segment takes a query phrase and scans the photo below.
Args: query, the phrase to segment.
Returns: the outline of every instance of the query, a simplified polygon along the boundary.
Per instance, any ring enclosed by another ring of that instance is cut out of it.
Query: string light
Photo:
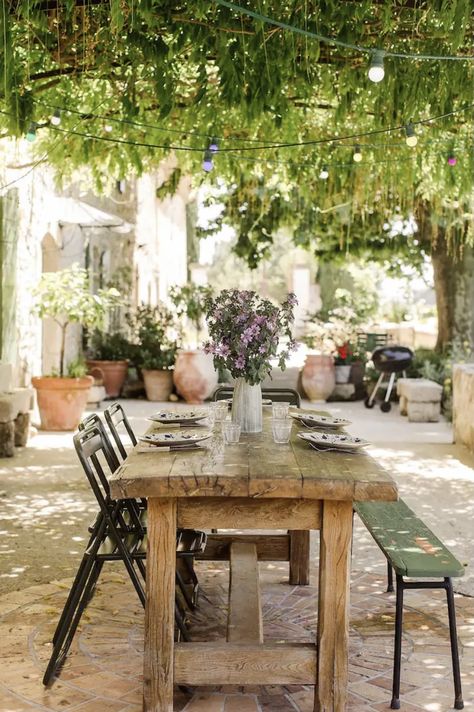
[[[319,175],[319,178],[322,180],[327,180],[329,176],[329,171],[328,173],[327,165],[323,165],[322,169]]]
[[[447,161],[450,166],[455,166],[457,162],[457,158],[452,154],[449,154]]]
[[[368,77],[372,82],[377,83],[383,80],[385,74],[384,65],[384,51],[380,50],[375,50],[372,55],[372,59],[368,73]]]
[[[406,139],[406,144],[410,147],[415,147],[417,144],[418,140],[416,135],[415,132],[413,124],[411,122],[405,127]]]
[[[50,122],[52,125],[56,126],[60,125],[61,121],[61,113],[59,109],[56,109],[51,117]]]
[[[108,133],[111,133],[113,130],[113,128],[111,124],[105,124],[104,127],[104,131]]]
[[[209,147],[209,151],[213,154],[218,152],[218,143],[216,138],[214,136],[211,140]]]
[[[205,151],[203,160],[202,167],[205,172],[210,172],[213,168],[213,164],[212,153],[209,149]]]
[[[28,130],[26,134],[26,139],[30,142],[34,142],[36,138],[36,134],[37,124],[34,122],[30,122]]]
[[[359,163],[362,161],[362,155],[361,148],[359,144],[356,144],[354,152],[353,157],[354,162]]]

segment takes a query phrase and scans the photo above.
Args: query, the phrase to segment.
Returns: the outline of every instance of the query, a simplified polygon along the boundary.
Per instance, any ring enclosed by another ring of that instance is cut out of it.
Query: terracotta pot
[[[32,384],[37,392],[37,398],[41,421],[42,430],[61,431],[70,431],[76,429],[79,423],[87,402],[90,388],[95,380],[90,375],[79,378],[59,377],[32,377]]]
[[[335,368],[332,356],[323,354],[308,354],[303,368],[302,377],[302,384],[308,398],[312,401],[319,401],[326,400],[334,389],[336,381],[335,376]]]
[[[213,393],[218,383],[218,374],[214,367],[212,355],[206,354],[200,350],[192,351],[179,351],[175,366],[173,378],[178,393],[189,403],[197,404],[201,403]]]
[[[173,380],[172,371],[168,370],[150,370],[142,369],[142,371],[147,399],[151,401],[168,401],[173,389]]]
[[[119,396],[127,374],[128,368],[128,360],[87,360],[86,362],[89,372],[92,375],[97,379],[102,380],[108,398],[116,398]]]

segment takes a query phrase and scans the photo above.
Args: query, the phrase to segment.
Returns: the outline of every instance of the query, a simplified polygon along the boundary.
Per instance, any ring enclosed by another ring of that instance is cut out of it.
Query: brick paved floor
[[[85,712],[140,712],[143,633],[143,611],[128,581],[121,572],[109,569],[102,576],[99,587],[84,616],[60,678],[48,691],[43,688],[41,679],[50,651],[50,642],[54,627],[69,587],[69,580],[29,588],[0,597],[0,712],[52,711]],[[394,596],[384,593],[384,581],[379,575],[353,573],[351,593],[350,690],[349,711],[374,712],[389,709],[392,666]],[[402,709],[406,712],[441,712],[452,709],[453,696],[446,612],[441,592],[407,592],[403,648]],[[260,565],[263,588],[264,633],[267,640],[314,641],[317,590],[315,584],[308,587],[291,587],[284,583],[281,571],[270,565]],[[267,686],[263,687],[198,688],[194,697],[202,700],[192,710],[204,712],[312,712],[312,688]],[[192,637],[196,640],[225,638],[227,587],[227,571],[223,565],[199,564],[199,571],[202,587],[201,606],[191,622]],[[466,709],[474,709],[474,599],[456,595]],[[184,711],[191,697],[177,690],[174,709]]]

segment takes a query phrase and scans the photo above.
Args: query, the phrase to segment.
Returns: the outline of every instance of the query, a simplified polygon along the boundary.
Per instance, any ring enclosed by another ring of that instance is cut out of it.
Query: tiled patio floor
[[[59,681],[46,691],[40,681],[50,652],[50,639],[69,586],[69,580],[32,587],[0,597],[0,712],[48,711],[107,712],[140,712],[143,633],[143,611],[128,581],[120,572],[109,569],[102,577],[97,591],[84,616]],[[373,712],[389,709],[392,666],[394,595],[384,593],[384,581],[378,574],[353,574],[351,596],[350,683],[350,711]],[[453,697],[447,616],[441,591],[407,592],[405,615],[404,660],[402,675],[402,709],[406,712],[442,712],[452,709]],[[267,640],[314,641],[317,587],[290,587],[282,581],[282,572],[262,564],[264,631]],[[199,688],[195,695],[203,699],[193,710],[204,712],[312,712],[312,689],[308,687],[287,687],[268,686],[247,688]],[[196,640],[225,638],[227,575],[226,567],[200,564],[199,570],[202,587],[200,608],[192,622],[192,637]],[[474,708],[474,598],[456,596],[466,710]],[[191,697],[177,690],[174,710],[185,710]]]

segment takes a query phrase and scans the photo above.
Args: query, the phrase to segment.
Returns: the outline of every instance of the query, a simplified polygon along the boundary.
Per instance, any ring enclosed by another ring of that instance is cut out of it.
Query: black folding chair
[[[295,390],[290,388],[267,387],[262,389],[262,398],[267,398],[275,402],[288,402],[292,405],[300,406],[301,401],[299,393]],[[212,397],[214,401],[232,398],[234,390],[233,386],[221,386],[217,388]]]
[[[178,567],[176,573],[176,581],[186,604],[191,611],[196,608],[199,590],[199,583],[194,568],[194,557],[204,551],[208,536],[200,530],[179,528],[177,532],[176,553],[178,561],[183,561],[183,568]],[[122,408],[118,403],[113,403],[105,413],[115,441],[120,446],[119,453],[126,453],[116,426],[123,422],[132,442],[136,443],[137,439]],[[79,426],[79,430],[95,425],[100,429],[105,444],[111,452],[111,456],[116,460],[114,471],[120,464],[104,426],[103,422],[98,414],[92,414],[83,419]],[[140,521],[146,532],[147,518],[146,508],[147,504],[146,499],[133,500],[137,508]],[[188,591],[187,586],[191,586],[191,596]]]
[[[137,439],[122,407],[119,403],[114,403],[104,410],[104,414],[106,421],[121,457],[124,459],[128,456],[117,428],[121,425],[123,425],[134,447],[137,443]]]
[[[53,651],[43,678],[43,685],[49,685],[58,674],[66,657],[82,615],[94,592],[95,587],[105,561],[122,561],[136,591],[142,605],[145,606],[145,592],[143,586],[146,574],[145,565],[147,539],[146,532],[137,515],[136,500],[125,499],[115,500],[111,497],[106,472],[112,473],[116,466],[116,458],[112,457],[99,427],[93,426],[77,433],[73,439],[77,454],[99,505],[99,514],[91,529],[89,540],[65,605],[53,637]],[[182,612],[177,601],[175,607],[175,619],[179,637],[189,640]]]

